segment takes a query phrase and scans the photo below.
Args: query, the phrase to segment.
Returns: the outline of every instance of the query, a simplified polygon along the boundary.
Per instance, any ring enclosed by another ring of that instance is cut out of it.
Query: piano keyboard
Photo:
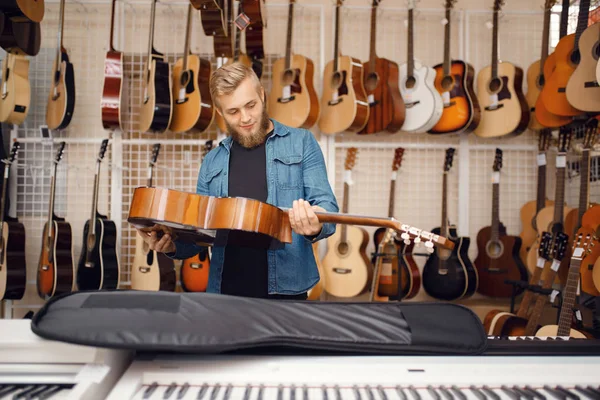
[[[57,399],[64,399],[68,397],[68,394],[74,386],[73,384],[15,384],[8,383],[6,384],[0,384],[0,400],[9,399],[14,400],[21,399],[34,400]]]
[[[522,386],[517,385],[494,387],[483,385],[460,386],[429,385],[425,387],[410,385],[406,386],[398,385],[393,387],[383,386],[337,386],[325,385],[318,387],[303,385],[284,385],[272,386],[256,385],[236,386],[227,383],[193,386],[188,383],[164,385],[155,382],[149,385],[143,385],[133,399],[194,400],[472,400],[535,400],[600,399],[600,386],[587,385],[565,386],[547,385],[542,387]]]

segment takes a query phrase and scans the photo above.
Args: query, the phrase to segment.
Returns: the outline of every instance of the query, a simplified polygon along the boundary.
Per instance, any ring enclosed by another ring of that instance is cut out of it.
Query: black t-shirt
[[[264,298],[268,297],[268,272],[267,249],[239,245],[227,244],[225,248],[221,287],[221,293],[249,297],[257,297]],[[248,150],[233,140],[230,154],[228,182],[229,186],[228,197],[244,197],[266,202],[268,194],[266,171],[266,156],[265,141],[262,145]],[[228,237],[228,243],[238,243],[241,241],[236,239],[236,231],[230,231]],[[272,130],[267,137],[273,134]]]

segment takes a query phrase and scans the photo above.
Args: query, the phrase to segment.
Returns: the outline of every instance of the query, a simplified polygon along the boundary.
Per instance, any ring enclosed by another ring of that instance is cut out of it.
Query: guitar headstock
[[[566,253],[568,246],[568,235],[562,232],[556,234],[553,246],[552,252],[552,256],[554,260],[558,261],[562,261]]]
[[[435,250],[432,248],[436,245],[451,250],[454,248],[454,244],[451,240],[413,226],[406,224],[401,224],[393,218],[390,218],[390,222],[386,227],[393,229],[398,233],[399,233],[405,244],[408,245],[412,242],[416,244],[423,242],[427,251],[431,253]]]
[[[497,12],[501,10],[504,5],[505,0],[495,0],[493,10]]]
[[[559,153],[566,153],[569,149],[571,144],[572,130],[571,128],[567,128],[561,127],[559,131],[558,141],[557,144],[557,148]]]
[[[345,0],[336,0],[336,7],[340,7],[343,5],[343,1]]]
[[[538,148],[539,152],[546,152],[549,148],[551,140],[551,130],[549,129],[544,129],[540,131],[538,143]]]
[[[455,4],[458,0],[446,0],[445,3],[445,8],[448,10],[454,9],[453,8]]]
[[[542,234],[538,250],[538,256],[543,259],[548,260],[550,259],[550,255],[552,243],[552,234],[549,232],[544,231]]]
[[[400,147],[395,149],[394,159],[392,165],[392,169],[393,171],[397,171],[400,167],[402,163],[404,151],[405,151],[404,148]]]
[[[591,149],[596,142],[597,138],[598,131],[597,133],[598,121],[596,118],[593,118],[585,124],[585,131],[583,141],[583,145],[584,149]]]
[[[551,10],[557,2],[557,0],[546,0],[545,2],[544,9],[547,10]]]
[[[416,7],[417,0],[407,0],[407,8],[410,10],[415,9]]]
[[[157,143],[153,145],[150,162],[150,166],[154,166],[156,162],[160,151],[161,145],[160,143]]]
[[[446,151],[444,166],[444,172],[448,172],[451,168],[452,167],[455,150],[454,148],[448,148]]]
[[[376,7],[380,4],[381,0],[373,0],[372,3],[372,7]]]
[[[354,147],[350,148],[348,148],[346,157],[345,162],[345,170],[351,170],[354,168],[356,160],[358,149]]]
[[[496,150],[494,162],[493,167],[493,171],[496,172],[500,172],[501,168],[502,168],[503,158],[503,154],[502,150],[497,148]]]
[[[97,160],[98,162],[102,161],[105,156],[105,155],[107,148],[109,139],[104,139],[101,144]]]
[[[64,142],[60,142],[58,151],[57,151],[54,162],[57,164],[61,161],[64,153],[65,145],[66,147],[66,142],[62,141]]]
[[[16,158],[17,155],[20,148],[20,143],[16,141],[15,141],[12,146],[8,161],[9,164],[12,164]]]
[[[589,254],[591,253],[592,249],[595,245],[596,238],[594,234],[594,230],[585,227],[581,227],[576,233],[573,241],[572,250],[572,258],[581,261]]]

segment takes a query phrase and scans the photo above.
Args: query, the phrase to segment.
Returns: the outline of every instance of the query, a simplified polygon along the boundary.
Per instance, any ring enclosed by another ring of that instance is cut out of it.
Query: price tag
[[[5,165],[4,172],[4,179],[8,179],[9,177],[9,167],[8,169]]]
[[[397,171],[393,171],[391,174],[391,180],[395,181],[397,179],[397,175],[398,175]]]
[[[551,267],[552,270],[556,272],[556,270],[557,272],[560,266],[560,261],[556,260],[553,260]]]
[[[354,182],[352,181],[351,172],[353,171],[349,170],[347,170],[345,171],[344,182],[351,186]]]
[[[575,311],[575,316],[577,320],[581,322],[582,320],[582,318],[580,310],[579,309]]]
[[[492,173],[492,183],[499,183],[500,181],[500,172],[498,171],[496,171]]]
[[[147,178],[150,179],[152,175],[152,167],[148,167],[148,173]]]
[[[537,158],[537,162],[538,166],[543,166],[547,164],[546,159],[546,155],[543,153],[539,154],[538,154]]]
[[[375,102],[374,97],[374,95],[373,94],[369,94],[368,97],[368,102],[369,104],[373,104]]]
[[[536,266],[539,268],[543,268],[545,264],[545,259],[541,257],[538,257]]]
[[[559,293],[559,291],[555,290],[553,290],[549,296],[551,304],[552,303],[555,301],[556,297]]]
[[[559,168],[565,168],[566,166],[566,156],[564,155],[557,155],[556,160],[556,167]]]
[[[76,382],[85,382],[101,383],[111,369],[107,365],[97,364],[86,364],[79,372],[76,376],[75,379]]]
[[[283,87],[283,93],[282,98],[285,99],[289,99],[291,96],[291,86],[289,85],[287,85]]]

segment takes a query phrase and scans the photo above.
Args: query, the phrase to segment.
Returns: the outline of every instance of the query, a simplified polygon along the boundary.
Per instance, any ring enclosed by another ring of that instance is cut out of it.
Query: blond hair
[[[216,100],[218,96],[230,94],[237,89],[244,80],[248,78],[252,80],[255,86],[257,92],[260,96],[262,86],[259,79],[254,71],[249,67],[239,62],[235,62],[229,65],[226,65],[217,69],[212,73],[210,81],[210,94],[213,101],[219,108],[218,102]]]

